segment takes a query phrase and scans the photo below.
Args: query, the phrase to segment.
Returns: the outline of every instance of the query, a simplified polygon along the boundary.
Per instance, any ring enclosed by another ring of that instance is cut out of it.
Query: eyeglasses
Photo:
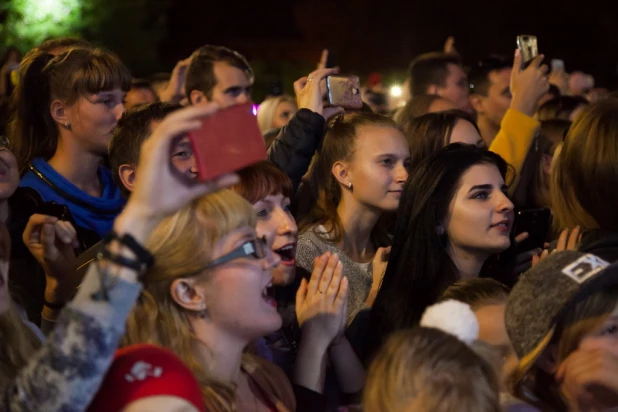
[[[2,151],[11,150],[10,143],[7,137],[5,136],[0,136],[0,151]]]
[[[222,256],[216,259],[206,266],[204,270],[213,268],[214,267],[222,265],[236,259],[248,257],[250,256],[256,259],[262,259],[266,257],[268,248],[266,238],[262,237],[263,238],[256,238],[244,243],[240,246],[229,253]]]

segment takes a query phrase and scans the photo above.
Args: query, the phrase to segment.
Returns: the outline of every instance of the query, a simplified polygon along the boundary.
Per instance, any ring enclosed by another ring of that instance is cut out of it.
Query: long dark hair
[[[400,130],[392,119],[379,114],[362,112],[350,115],[337,119],[328,130],[324,139],[323,146],[313,168],[311,175],[311,188],[317,201],[308,216],[302,219],[299,226],[302,232],[317,224],[325,225],[329,232],[327,240],[336,243],[342,239],[343,233],[343,227],[337,212],[337,208],[341,200],[342,192],[340,184],[332,174],[332,168],[336,161],[348,160],[353,157],[356,145],[356,137],[360,128],[364,126],[373,126],[390,127]],[[385,221],[379,221],[372,234],[375,245],[387,244]]]
[[[450,205],[464,173],[474,165],[487,164],[496,166],[503,178],[507,179],[508,165],[499,155],[471,145],[456,143],[447,146],[430,155],[412,170],[404,188],[395,223],[393,244],[386,273],[372,309],[370,330],[366,354],[371,355],[391,332],[417,325],[426,307],[436,302],[447,287],[459,280],[459,272],[447,252],[447,234],[439,235],[437,230],[447,216]]]
[[[29,52],[23,59],[19,69],[19,83],[13,94],[13,104],[14,114],[9,127],[9,137],[14,146],[14,152],[21,170],[35,157],[51,158],[56,150],[59,135],[58,126],[50,113],[50,104],[55,98],[72,105],[80,96],[119,88],[127,92],[131,86],[131,76],[129,71],[115,54],[101,49],[83,49],[75,48],[54,56],[38,49]]]
[[[424,159],[431,154],[450,143],[452,133],[457,123],[461,120],[468,121],[480,132],[473,117],[463,111],[454,109],[442,112],[430,113],[414,118],[402,118],[399,123],[408,141],[410,147],[411,163],[414,166],[418,164]]]

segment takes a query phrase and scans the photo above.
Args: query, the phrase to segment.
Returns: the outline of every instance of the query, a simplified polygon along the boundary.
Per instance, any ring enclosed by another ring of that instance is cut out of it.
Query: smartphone
[[[326,77],[326,82],[328,103],[333,106],[339,106],[345,108],[360,109],[362,106],[362,101],[360,89],[360,81],[358,76],[348,76],[334,75]]]
[[[538,56],[538,46],[537,37],[533,35],[518,35],[517,38],[517,47],[519,48],[522,58],[522,69],[526,68],[531,62],[534,58]]]
[[[517,212],[515,218],[513,234],[518,235],[524,232],[528,233],[529,237],[520,243],[517,247],[520,252],[529,251],[538,248],[543,249],[545,244],[550,227],[551,221],[551,211],[547,208],[532,209],[522,210]]]
[[[554,72],[564,72],[565,70],[565,68],[564,61],[560,59],[552,59],[551,62],[551,71]]]
[[[45,202],[38,207],[38,213],[43,215],[55,217],[59,220],[72,222],[72,216],[67,206],[63,204],[58,204],[52,201],[48,201],[50,202]]]
[[[258,126],[257,119],[253,112],[253,106],[250,102],[229,107],[221,110],[203,120],[201,128],[189,134],[197,162],[199,180],[208,181],[225,174],[233,172],[266,159],[266,150],[264,140]]]

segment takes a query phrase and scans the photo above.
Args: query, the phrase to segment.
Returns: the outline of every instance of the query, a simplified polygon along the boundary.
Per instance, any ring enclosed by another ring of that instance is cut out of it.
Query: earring
[[[198,316],[202,319],[204,319],[206,316],[206,305],[204,305],[203,308],[198,311]]]
[[[64,125],[67,130],[71,130],[71,126],[70,123],[66,122],[68,123],[65,123]]]
[[[350,182],[349,181],[347,185],[348,189],[351,189],[352,187],[352,183]]]

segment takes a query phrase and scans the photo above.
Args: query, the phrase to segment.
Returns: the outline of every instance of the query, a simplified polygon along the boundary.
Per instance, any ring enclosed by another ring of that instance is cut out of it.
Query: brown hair
[[[461,59],[456,55],[438,52],[431,52],[420,55],[411,62],[409,69],[409,78],[410,96],[414,98],[419,95],[427,93],[427,89],[432,85],[443,87],[448,76],[448,65],[451,64],[461,66]]]
[[[128,92],[131,85],[131,76],[129,71],[115,54],[101,49],[90,49],[74,48],[55,57],[39,50],[28,53],[20,65],[19,73],[20,79],[14,94],[14,115],[9,128],[9,137],[14,146],[14,152],[21,170],[34,158],[41,157],[48,159],[53,156],[57,146],[59,136],[58,127],[50,112],[50,103],[57,98],[70,106],[82,96],[118,88]]]
[[[394,333],[380,350],[369,369],[363,400],[365,410],[375,412],[418,410],[452,412],[461,411],[500,412],[499,393],[499,385],[495,367],[481,353],[474,350],[453,336],[436,329],[428,328],[416,328]]]
[[[581,227],[583,231],[595,228],[618,231],[618,215],[615,211],[615,206],[618,202],[618,193],[615,189],[618,183],[618,100],[608,99],[587,106],[571,126],[555,162],[550,189],[551,202],[554,214],[555,229]]]
[[[280,194],[288,198],[292,197],[292,184],[290,178],[275,165],[269,161],[262,161],[237,172],[240,178],[240,182],[230,188],[239,194],[250,203],[253,204],[265,198],[266,196]]]
[[[447,288],[440,298],[440,301],[455,300],[468,304],[474,312],[482,306],[497,304],[506,303],[509,295],[508,287],[495,280],[487,278],[471,278],[461,280],[456,282]]]
[[[122,344],[126,346],[139,343],[150,343],[170,349],[192,370],[200,385],[206,406],[209,411],[235,411],[235,388],[229,384],[208,375],[194,354],[193,347],[195,343],[187,312],[174,301],[170,293],[171,284],[176,279],[198,273],[212,260],[211,252],[218,241],[235,229],[246,226],[255,227],[256,217],[250,204],[237,194],[229,190],[223,190],[198,199],[166,219],[154,230],[146,244],[147,249],[155,256],[155,264],[141,280],[144,286],[141,296],[127,322],[127,331]]]
[[[394,116],[394,120],[400,125],[405,122],[409,122],[416,118],[428,113],[431,106],[435,101],[443,98],[434,94],[423,94],[415,97],[406,103],[406,105],[399,109]]]
[[[299,224],[301,233],[316,225],[325,225],[329,235],[324,239],[337,244],[343,238],[343,227],[337,212],[337,208],[342,198],[341,185],[332,174],[332,168],[336,161],[351,161],[356,149],[356,138],[361,127],[368,126],[391,127],[399,130],[398,126],[392,119],[376,113],[357,113],[341,117],[332,123],[324,139],[322,149],[315,162],[312,170],[310,183],[316,202],[309,214]],[[379,222],[374,229],[372,237],[379,245],[386,236],[386,230]]]

